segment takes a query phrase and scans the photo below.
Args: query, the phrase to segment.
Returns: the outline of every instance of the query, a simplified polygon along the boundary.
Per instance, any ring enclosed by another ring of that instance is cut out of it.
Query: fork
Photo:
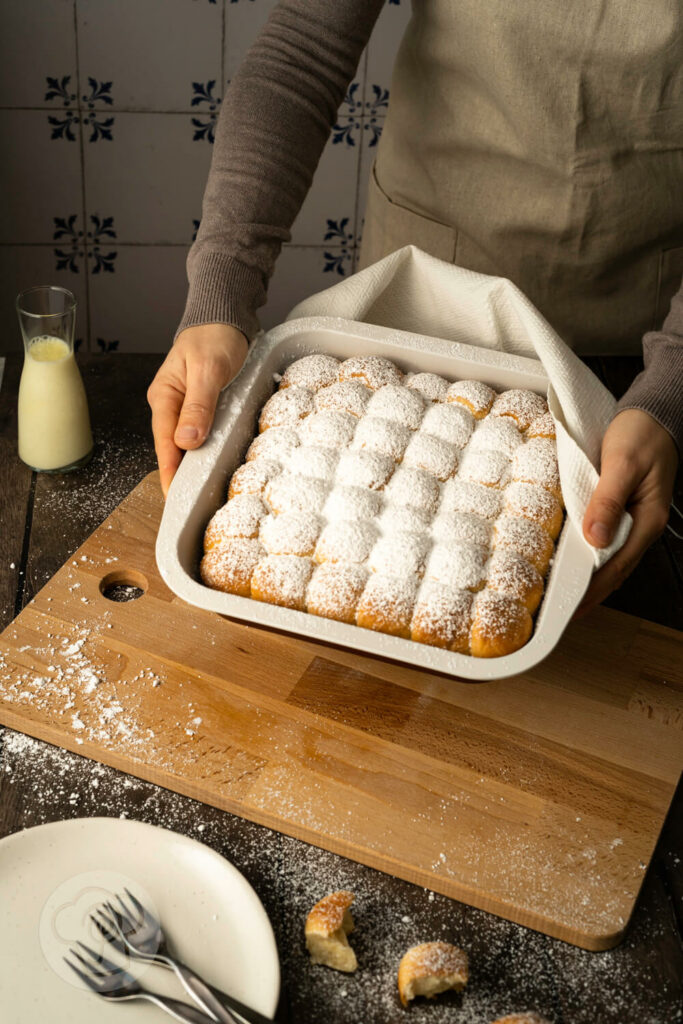
[[[106,901],[104,905],[108,913],[100,909],[97,916],[91,915],[91,919],[100,932],[117,948],[138,958],[156,963],[174,971],[186,990],[203,1010],[221,1024],[272,1024],[272,1021],[230,996],[207,985],[188,967],[170,952],[160,923],[126,887],[125,892],[135,912],[126,905],[120,895],[116,897],[120,909],[115,908],[111,901]]]
[[[171,1016],[185,1024],[213,1024],[213,1019],[194,1007],[181,1001],[154,993],[142,987],[136,979],[124,969],[100,955],[79,940],[78,944],[91,960],[86,960],[74,947],[70,948],[69,953],[80,962],[85,970],[80,969],[65,956],[64,961],[91,990],[102,997],[115,1001],[142,999],[147,1000],[158,1006]]]

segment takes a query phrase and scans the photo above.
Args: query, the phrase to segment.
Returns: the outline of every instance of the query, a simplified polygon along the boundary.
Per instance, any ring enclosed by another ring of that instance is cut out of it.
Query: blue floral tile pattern
[[[67,270],[73,273],[79,273],[79,261],[82,255],[82,246],[83,232],[77,228],[77,214],[72,214],[66,218],[53,217],[55,228],[53,235],[54,240],[60,241],[60,247],[53,250],[56,260],[55,270]]]
[[[364,119],[364,131],[367,131],[371,133],[370,137],[369,148],[375,147],[380,139],[382,133],[383,121],[373,117],[368,119]]]
[[[115,120],[113,116],[100,118],[95,111],[95,104],[114,104],[111,95],[112,82],[99,82],[93,77],[87,78],[91,93],[81,96],[87,112],[82,111],[78,104],[75,108],[71,105],[77,100],[76,94],[70,91],[69,84],[72,76],[67,75],[60,79],[50,76],[46,77],[47,87],[45,102],[61,101],[64,108],[64,116],[60,118],[53,115],[48,115],[48,122],[52,128],[51,139],[65,139],[69,141],[76,141],[76,127],[81,123],[90,128],[89,141],[94,142],[103,139],[111,141],[113,137],[112,130]]]
[[[206,84],[198,82],[192,82],[193,96],[191,102],[192,107],[207,104],[207,108],[202,108],[202,115],[208,117],[208,121],[195,117],[191,118],[194,130],[193,141],[205,140],[213,144],[215,136],[215,128],[217,117],[217,109],[220,105],[222,98],[214,96],[214,89],[216,85],[216,80],[208,80]]]
[[[97,345],[103,354],[118,350],[119,344],[119,340],[106,340],[99,337],[96,340]]]
[[[351,266],[353,259],[353,234],[347,230],[349,218],[345,217],[338,221],[327,219],[327,230],[324,236],[324,241],[338,241],[340,248],[336,252],[322,251],[325,262],[323,272],[330,273],[336,273],[340,276],[345,276],[347,267]]]
[[[366,112],[377,115],[385,115],[388,109],[389,101],[389,89],[384,88],[374,83],[371,87],[373,95],[373,99],[367,100],[365,104]]]
[[[91,214],[90,219],[93,226],[92,230],[87,232],[88,248],[87,254],[91,261],[91,273],[96,274],[103,272],[113,273],[115,269],[114,261],[118,258],[115,251],[106,253],[101,251],[100,244],[110,239],[116,239],[116,233],[113,224],[113,216],[102,218]]]

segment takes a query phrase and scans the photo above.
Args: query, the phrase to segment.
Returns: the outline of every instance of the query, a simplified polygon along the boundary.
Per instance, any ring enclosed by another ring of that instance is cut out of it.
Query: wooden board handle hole
[[[126,602],[141,598],[148,588],[148,579],[140,572],[133,569],[118,569],[107,574],[100,582],[100,591],[106,599],[117,602]]]

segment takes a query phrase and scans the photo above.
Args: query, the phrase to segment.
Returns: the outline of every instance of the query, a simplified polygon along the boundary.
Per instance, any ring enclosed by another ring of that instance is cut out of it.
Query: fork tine
[[[114,927],[113,929],[110,919],[100,909],[94,914],[89,915],[90,919],[101,935],[112,945],[119,951],[125,951],[125,945]],[[99,916],[103,920],[98,920]]]
[[[147,910],[133,894],[129,891],[127,887],[123,888],[132,903],[144,920],[153,919],[151,914]]]
[[[129,924],[128,930],[133,930],[134,927],[139,927],[142,922],[141,920],[137,920],[136,917],[126,905],[121,897],[118,893],[116,897],[121,908],[121,913],[124,918]]]
[[[90,989],[95,992],[99,992],[99,987],[95,981],[91,977],[87,975],[78,968],[65,957],[63,957],[63,960]]]
[[[71,955],[78,959],[81,964],[90,972],[91,976],[93,975],[100,980],[104,980],[106,978],[106,974],[97,967],[89,962],[82,956],[81,956],[77,950],[71,947],[69,951]]]
[[[102,955],[93,950],[79,940],[77,940],[77,944],[91,957],[93,958],[98,966],[102,966],[108,972],[113,973],[124,973],[122,968],[118,965],[108,960]]]

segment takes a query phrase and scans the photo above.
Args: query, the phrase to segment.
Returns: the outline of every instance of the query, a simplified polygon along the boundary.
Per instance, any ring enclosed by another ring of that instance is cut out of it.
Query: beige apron
[[[640,353],[643,332],[660,326],[683,271],[683,4],[676,0],[413,0],[413,15],[398,53],[392,81],[390,105],[369,186],[360,262],[364,267],[410,242],[441,258],[478,271],[511,278],[527,295],[569,345],[581,354]]]

